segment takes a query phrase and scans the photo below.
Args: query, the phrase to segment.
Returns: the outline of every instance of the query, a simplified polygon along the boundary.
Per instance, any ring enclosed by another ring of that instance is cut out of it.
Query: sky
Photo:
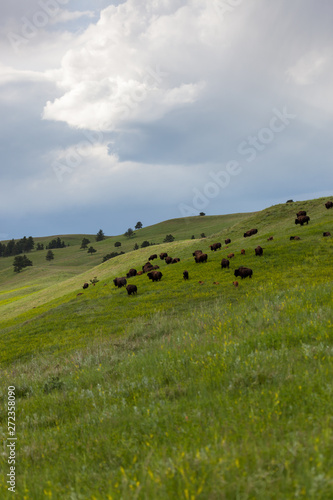
[[[279,203],[333,195],[332,143],[333,119],[333,3],[329,0],[176,0],[13,0],[0,5],[0,240],[63,234],[96,234],[100,228],[108,235],[122,234],[140,220],[145,226],[169,219],[196,215],[202,211],[209,215],[256,211]]]

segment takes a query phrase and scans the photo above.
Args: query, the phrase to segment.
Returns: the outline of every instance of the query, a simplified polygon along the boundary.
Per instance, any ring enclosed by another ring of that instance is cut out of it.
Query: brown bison
[[[137,274],[138,276],[143,274],[143,271],[138,271]]]
[[[89,284],[85,282],[83,285],[83,289],[87,289],[89,286]]]
[[[289,201],[288,199],[286,203],[293,203],[293,201],[291,198]]]
[[[240,267],[234,271],[234,273],[235,277],[239,277],[239,276],[243,279],[247,277],[253,278],[252,277],[253,271],[249,268],[247,268],[242,266]]]
[[[126,285],[127,283],[127,281],[125,277],[118,277],[120,278],[115,278],[113,281],[115,286],[119,288],[120,288]]]
[[[150,262],[148,262],[142,266],[142,271],[145,273],[151,270],[152,270],[153,266]]]
[[[245,255],[245,249],[241,249],[241,255]]]
[[[152,269],[155,270],[159,269],[159,266],[158,265],[154,265]]]
[[[296,215],[296,217],[305,216],[307,215],[306,211],[303,210],[299,211]]]
[[[230,263],[228,259],[223,258],[221,262],[221,266],[222,270],[224,268],[229,268],[229,265]]]
[[[184,280],[188,280],[189,278],[189,274],[187,270],[183,271],[183,276]]]
[[[228,239],[225,239],[225,244],[227,245],[231,243],[231,239],[230,238],[226,238]]]
[[[249,237],[255,234],[257,234],[258,230],[256,229],[252,229],[250,230],[249,230],[244,233],[244,237]]]
[[[227,255],[227,258],[230,259],[234,257],[234,253],[231,253]]]
[[[171,262],[172,264],[180,262],[180,258],[173,258]]]
[[[257,246],[255,249],[255,255],[258,256],[262,256],[263,254],[263,248],[261,246]]]
[[[152,280],[153,282],[158,281],[160,281],[163,275],[162,274],[160,271],[152,271],[147,274],[148,278]]]
[[[127,278],[129,278],[137,275],[137,270],[133,268],[132,267],[126,275]]]
[[[307,225],[310,220],[310,217],[308,216],[301,216],[295,219],[295,223],[296,225],[299,224],[302,226],[306,223]]]
[[[195,257],[195,261],[196,263],[200,263],[207,262],[207,258],[208,258],[207,254],[203,253],[200,254],[196,256]]]
[[[234,281],[233,284],[236,288],[240,285],[239,284],[238,281]]]
[[[203,253],[202,250],[195,250],[192,255],[194,256],[194,257]]]
[[[222,243],[219,242],[215,243],[211,245],[209,245],[209,246],[211,250],[211,251],[215,251],[219,249],[221,249],[221,244]]]
[[[298,236],[290,236],[290,240],[300,240],[300,237]]]
[[[271,236],[266,240],[268,241],[272,241],[273,240],[273,236]]]
[[[168,264],[172,263],[172,259],[173,261],[172,257],[167,256],[165,259],[166,264]]]
[[[150,261],[156,259],[157,259],[157,254],[154,254],[150,256],[148,260]]]
[[[168,256],[168,254],[164,252],[162,253],[160,253],[160,259],[163,260]]]
[[[126,288],[128,295],[135,294],[137,294],[137,286],[132,284],[128,284]]]
[[[323,235],[324,237],[328,237],[332,235],[331,234],[330,232],[324,232]]]
[[[325,203],[325,207],[328,209],[332,208],[333,207],[333,203],[332,201],[328,201]]]

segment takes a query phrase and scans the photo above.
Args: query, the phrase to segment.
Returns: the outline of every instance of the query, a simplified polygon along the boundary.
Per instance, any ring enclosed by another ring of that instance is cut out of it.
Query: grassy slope
[[[4,387],[14,384],[29,396],[18,398],[22,465],[18,480],[21,498],[60,498],[224,498],[331,498],[333,494],[332,472],[333,466],[332,398],[330,380],[333,374],[332,298],[332,239],[322,237],[323,230],[333,233],[332,212],[323,208],[326,198],[268,208],[260,213],[240,215],[217,228],[218,218],[192,218],[194,223],[214,222],[210,229],[187,222],[187,237],[200,232],[217,233],[212,239],[179,241],[126,254],[68,279],[41,290],[25,270],[26,283],[37,291],[17,301],[16,315],[13,303],[1,305],[3,324],[0,347]],[[139,290],[137,297],[128,297],[125,290],[115,290],[112,278],[143,264],[151,252],[165,250],[182,259],[179,264],[168,266],[158,261],[164,276],[160,283],[151,283],[146,276],[131,278]],[[220,260],[230,251],[235,252],[232,269],[244,263],[254,270],[254,279],[241,281],[238,290],[232,286],[233,270],[220,270]],[[226,237],[233,239],[228,249],[209,253],[209,263],[198,265],[193,262],[192,251],[197,248],[206,249],[210,243]],[[294,213],[300,209],[308,210],[311,223],[303,228],[294,225]],[[83,281],[96,275],[101,281],[78,297]],[[167,221],[160,234],[176,233],[176,221]],[[256,236],[244,240],[242,232],[253,227],[260,229]],[[152,228],[146,228],[144,239],[159,241]],[[264,247],[264,257],[255,257],[253,249],[259,244]],[[182,279],[182,271],[187,268],[191,278],[187,284]],[[179,220],[179,234],[185,235],[184,221]],[[301,241],[289,241],[289,235],[301,235]],[[240,256],[240,248],[246,249],[246,256]],[[272,242],[265,241],[269,235],[275,236]],[[4,479],[0,477],[0,488],[4,489]],[[45,384],[53,390],[44,393]]]
[[[176,219],[164,222],[136,231],[136,235],[130,239],[120,236],[109,237],[103,241],[97,243],[92,235],[63,235],[59,237],[71,246],[63,249],[53,249],[55,259],[48,263],[45,259],[46,251],[34,251],[29,254],[34,266],[27,268],[19,274],[13,274],[13,258],[0,259],[0,313],[3,320],[17,316],[21,313],[81,287],[83,281],[88,281],[98,273],[99,277],[106,277],[112,272],[118,272],[118,268],[122,267],[124,263],[134,264],[141,263],[143,258],[147,259],[152,252],[159,251],[160,247],[148,248],[136,252],[137,255],[127,255],[111,261],[107,265],[99,266],[103,256],[114,251],[127,253],[132,251],[136,242],[139,246],[146,240],[157,244],[162,242],[167,234],[173,234],[177,241],[190,238],[195,229],[198,237],[203,232],[208,236],[226,229],[232,224],[251,216],[251,214],[234,214],[222,216],[192,217],[185,219]],[[97,251],[94,255],[88,255],[86,250],[78,250],[83,237],[87,237]],[[45,245],[56,236],[51,236],[47,238],[36,238],[35,243],[41,242]],[[113,247],[116,241],[120,241],[122,245],[117,248]]]

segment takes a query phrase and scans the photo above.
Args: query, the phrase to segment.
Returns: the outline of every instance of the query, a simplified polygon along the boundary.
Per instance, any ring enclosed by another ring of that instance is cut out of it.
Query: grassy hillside
[[[323,238],[323,231],[333,232],[333,210],[325,210],[323,199],[275,206],[258,213],[178,219],[137,231],[136,239],[127,240],[118,236],[93,245],[99,252],[91,257],[78,248],[84,235],[72,238],[70,247],[58,250],[55,261],[48,265],[38,251],[30,253],[35,265],[16,275],[2,263],[0,297],[1,328],[0,345],[2,410],[0,416],[2,438],[6,439],[6,387],[15,385],[17,394],[17,429],[20,463],[17,474],[18,498],[132,499],[205,499],[290,498],[327,499],[333,497],[333,405],[331,380],[333,375],[332,282],[333,238]],[[150,255],[163,251],[181,259],[180,263],[168,266],[160,260],[156,261],[163,274],[162,282],[152,283],[145,275],[129,278],[129,282],[138,285],[138,295],[129,297],[124,289],[116,290],[112,281],[115,276],[122,276],[132,267],[140,269]],[[11,498],[6,489],[7,450],[0,455],[1,465],[0,486],[1,498]],[[242,265],[253,268],[253,279],[239,280],[238,288],[233,287],[234,269]],[[121,241],[125,254],[99,265],[101,256],[115,250],[113,241]],[[311,219],[309,224],[302,227],[294,225],[295,212],[306,209]],[[198,248],[208,253],[208,263],[196,265],[191,253]],[[231,237],[232,243],[216,252],[210,252],[209,244]],[[153,241],[156,246],[129,252],[137,240]],[[222,270],[219,262],[231,252],[235,254],[229,270]],[[82,291],[82,283],[95,276],[101,281]],[[177,239],[174,243],[161,244],[165,234],[172,233]],[[243,232],[254,227],[258,228],[258,234],[244,239]],[[258,244],[264,248],[264,256],[256,257],[253,250]],[[185,283],[181,276],[184,269],[189,270],[190,280]],[[209,238],[190,240],[191,235],[199,236],[203,231]],[[290,241],[290,235],[300,235],[301,241]]]

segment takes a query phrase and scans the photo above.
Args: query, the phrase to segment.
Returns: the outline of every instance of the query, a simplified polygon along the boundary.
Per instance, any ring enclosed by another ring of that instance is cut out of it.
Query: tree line
[[[8,257],[18,255],[22,253],[29,252],[34,249],[34,241],[31,235],[27,238],[25,235],[22,239],[15,241],[14,239],[10,240],[7,244],[0,242],[0,257]]]

